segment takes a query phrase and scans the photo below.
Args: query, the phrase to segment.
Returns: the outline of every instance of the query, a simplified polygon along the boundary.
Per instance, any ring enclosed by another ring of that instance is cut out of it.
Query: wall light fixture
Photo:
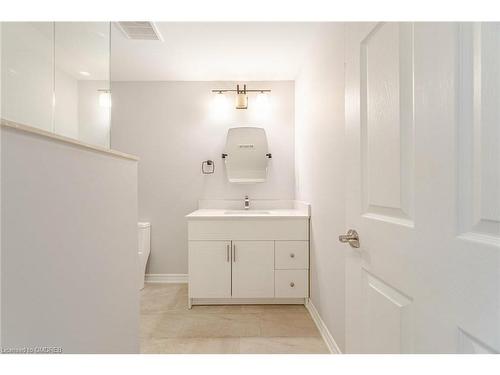
[[[111,108],[112,104],[111,95],[111,90],[105,89],[100,89],[96,91],[100,92],[99,93],[99,105],[102,107],[107,108]]]
[[[240,89],[240,85],[238,84],[235,89],[213,89],[211,92],[221,94],[227,92],[236,92],[236,102],[235,109],[248,109],[248,93],[258,93],[262,94],[267,93],[272,91],[269,89],[250,89],[252,90],[246,88],[246,84],[243,85],[243,89]]]

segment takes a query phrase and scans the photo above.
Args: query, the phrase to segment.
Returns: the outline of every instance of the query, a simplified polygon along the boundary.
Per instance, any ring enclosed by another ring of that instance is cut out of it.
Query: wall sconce
[[[111,97],[111,90],[107,89],[98,89],[100,90],[96,90],[100,93],[99,96],[99,103],[100,107],[107,108],[111,108],[112,104]]]
[[[236,90],[232,89],[216,89],[212,90],[212,92],[220,94],[227,92],[236,92],[236,102],[235,109],[248,109],[248,93],[253,93],[255,92],[263,94],[272,91],[269,89],[257,89],[247,90],[246,85],[247,84],[243,85],[243,89],[241,91],[239,84],[236,86]]]

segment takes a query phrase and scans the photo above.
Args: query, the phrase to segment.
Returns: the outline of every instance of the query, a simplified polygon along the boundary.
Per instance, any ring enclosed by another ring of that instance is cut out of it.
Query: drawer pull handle
[[[294,252],[293,254],[292,252],[290,255],[291,258],[294,258],[295,256]]]
[[[292,288],[295,286],[294,282],[291,282],[290,284],[290,288],[291,286]]]

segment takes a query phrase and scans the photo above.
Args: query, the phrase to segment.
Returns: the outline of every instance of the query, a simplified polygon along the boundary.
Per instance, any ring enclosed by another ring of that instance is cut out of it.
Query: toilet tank
[[[150,233],[151,227],[150,223],[146,222],[139,222],[138,225],[138,252],[141,253],[149,253],[150,249]]]

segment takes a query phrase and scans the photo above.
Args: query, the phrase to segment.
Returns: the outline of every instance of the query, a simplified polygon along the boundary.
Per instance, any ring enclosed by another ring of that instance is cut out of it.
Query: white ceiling
[[[112,30],[112,59],[111,72],[112,80],[125,81],[188,80],[209,81],[227,80],[236,81],[275,80],[294,80],[319,27],[318,23],[184,23],[159,22],[156,25],[163,37],[164,41],[128,40],[114,24]]]

